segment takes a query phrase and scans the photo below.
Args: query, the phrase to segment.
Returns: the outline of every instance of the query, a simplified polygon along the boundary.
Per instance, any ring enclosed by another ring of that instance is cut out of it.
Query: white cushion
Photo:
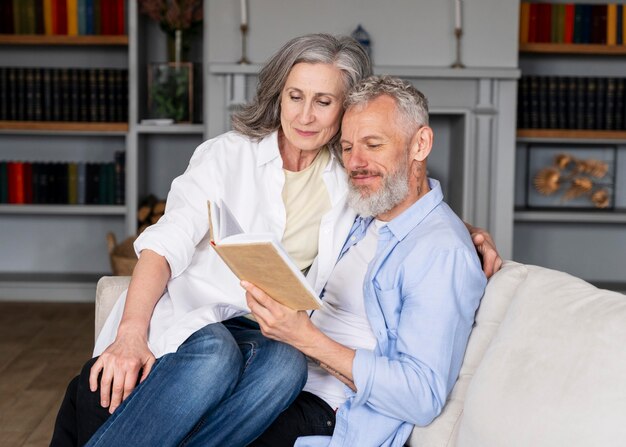
[[[490,279],[478,310],[474,327],[469,338],[468,345],[459,377],[441,414],[428,427],[415,427],[409,441],[409,446],[422,447],[444,447],[456,445],[459,423],[462,413],[466,393],[471,380],[489,345],[506,313],[515,292],[520,283],[526,278],[527,272],[526,266],[508,261],[499,272]]]
[[[97,284],[96,292],[95,327],[95,339],[97,339],[102,328],[115,303],[123,291],[127,289],[130,282],[130,276],[106,276],[100,278]]]
[[[567,274],[534,266],[526,266],[529,275],[515,290],[507,313],[473,377],[466,394],[464,414],[459,427],[458,446],[465,447],[619,446],[626,445],[626,296],[600,289]]]

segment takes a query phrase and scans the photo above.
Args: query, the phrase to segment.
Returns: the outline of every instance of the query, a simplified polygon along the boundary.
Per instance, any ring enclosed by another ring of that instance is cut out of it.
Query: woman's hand
[[[481,257],[483,270],[487,278],[489,278],[501,268],[503,261],[498,253],[494,242],[489,233],[484,229],[466,224],[467,226],[477,251]]]
[[[155,357],[148,347],[147,338],[136,332],[129,332],[123,333],[119,331],[116,339],[99,357],[92,367],[89,379],[91,392],[95,392],[98,388],[98,376],[102,373],[100,381],[100,394],[101,406],[109,408],[109,413],[113,413],[118,406],[128,397],[138,383],[146,378],[155,362]],[[138,379],[141,371],[141,379]]]

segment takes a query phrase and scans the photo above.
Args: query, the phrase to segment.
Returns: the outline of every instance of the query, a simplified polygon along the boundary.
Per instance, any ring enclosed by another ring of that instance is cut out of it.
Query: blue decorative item
[[[362,47],[366,50],[367,54],[371,57],[371,45],[370,36],[368,32],[359,24],[357,28],[353,31],[351,35],[355,40],[359,42]]]

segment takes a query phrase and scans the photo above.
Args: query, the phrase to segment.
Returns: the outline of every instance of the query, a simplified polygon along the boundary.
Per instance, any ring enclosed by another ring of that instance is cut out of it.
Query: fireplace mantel
[[[376,74],[388,74],[410,80],[429,98],[431,115],[451,116],[455,123],[452,141],[455,157],[450,166],[456,177],[447,199],[464,220],[488,229],[492,234],[502,256],[508,260],[512,256],[514,192],[514,168],[517,80],[520,76],[520,70],[511,68],[470,68],[460,69],[429,67],[379,66],[373,68]],[[231,111],[251,98],[256,87],[256,76],[261,68],[259,64],[240,65],[214,63],[205,67],[205,118],[205,135],[214,136],[230,129],[229,119]]]

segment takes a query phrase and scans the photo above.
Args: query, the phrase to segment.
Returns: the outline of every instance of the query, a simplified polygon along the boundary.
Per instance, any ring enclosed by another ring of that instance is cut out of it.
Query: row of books
[[[0,5],[0,34],[30,34],[53,35],[126,35],[126,0],[1,0]]]
[[[625,98],[626,78],[576,77],[552,76],[522,76],[518,85],[518,128],[544,129],[609,130],[626,130],[626,103]]]
[[[118,151],[115,155],[115,162],[36,162],[14,161],[0,161],[0,203],[7,204],[61,204],[78,205],[87,204],[110,205],[120,205],[125,203],[125,171],[124,152]]]
[[[621,45],[626,44],[626,8],[621,4],[562,4],[534,3],[522,2],[520,13],[520,43],[564,43]]]
[[[128,122],[128,69],[101,69],[9,67],[0,67],[0,120],[39,121]]]

